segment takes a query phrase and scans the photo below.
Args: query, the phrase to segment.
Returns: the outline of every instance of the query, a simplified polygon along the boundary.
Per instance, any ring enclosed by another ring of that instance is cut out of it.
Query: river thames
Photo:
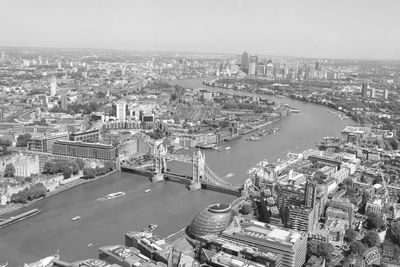
[[[150,222],[159,224],[157,231],[160,235],[166,235],[178,230],[190,223],[195,214],[207,205],[217,202],[231,202],[235,197],[205,190],[190,192],[182,185],[169,182],[151,183],[147,178],[127,173],[116,173],[102,179],[76,187],[36,203],[29,207],[41,209],[42,213],[0,230],[0,262],[8,261],[10,266],[19,266],[26,262],[31,262],[55,253],[59,248],[61,260],[72,261],[93,257],[97,259],[97,249],[101,246],[124,243],[124,233],[131,230],[140,230],[146,228]],[[231,150],[215,151],[206,151],[206,162],[221,178],[230,173],[229,182],[242,183],[247,177],[247,170],[260,160],[267,159],[272,162],[285,157],[288,152],[298,152],[312,147],[325,136],[340,136],[340,131],[348,124],[354,122],[341,120],[336,116],[327,112],[325,107],[284,98],[270,97],[273,101],[287,104],[300,110],[300,113],[293,114],[287,118],[267,127],[279,127],[282,131],[262,137],[259,141],[249,142],[242,138],[230,142],[220,143],[221,146],[230,146]],[[97,199],[117,190],[127,192],[124,197],[103,201]],[[204,87],[199,80],[179,81],[180,85],[193,88]],[[174,163],[170,165],[173,171],[189,172],[190,167]],[[80,220],[73,222],[70,218],[80,216]],[[179,153],[190,154],[192,150],[184,150]],[[88,243],[94,243],[93,248],[88,248]],[[151,189],[151,193],[143,193],[147,189]]]

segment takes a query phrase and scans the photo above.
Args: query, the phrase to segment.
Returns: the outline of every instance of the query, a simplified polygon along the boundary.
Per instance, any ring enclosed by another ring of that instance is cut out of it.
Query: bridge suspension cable
[[[239,187],[241,186],[232,184],[219,177],[218,175],[214,173],[210,167],[209,168],[207,164],[205,164],[204,167],[205,174],[207,179],[210,180],[207,182],[209,182],[226,187],[232,189],[236,189],[241,188]]]

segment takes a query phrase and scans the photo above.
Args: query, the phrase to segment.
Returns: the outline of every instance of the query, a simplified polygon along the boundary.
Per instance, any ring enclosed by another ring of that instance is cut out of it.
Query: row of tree
[[[103,167],[97,167],[95,168],[87,167],[83,169],[83,174],[85,179],[92,179],[98,176],[104,175],[111,171],[115,169],[116,167],[114,163],[110,161],[106,161],[108,162],[105,162]]]
[[[53,174],[62,173],[64,177],[64,179],[70,178],[72,174],[74,175],[78,174],[79,170],[83,169],[85,165],[84,161],[82,159],[70,160],[66,160],[54,159],[56,160],[49,161],[44,164],[42,173],[47,174]]]
[[[24,204],[35,199],[42,198],[40,197],[45,197],[47,190],[45,186],[41,183],[37,183],[31,187],[28,187],[21,191],[11,196],[11,202]]]

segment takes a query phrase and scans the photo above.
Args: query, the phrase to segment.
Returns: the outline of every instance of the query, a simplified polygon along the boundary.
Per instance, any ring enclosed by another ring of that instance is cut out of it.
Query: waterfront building
[[[192,221],[191,225],[189,227],[189,232],[191,236],[195,238],[208,234],[219,234],[228,227],[232,220],[233,215],[231,210],[231,206],[226,204],[213,204],[208,207],[197,214]]]
[[[51,153],[52,151],[54,142],[58,141],[59,140],[68,140],[70,135],[66,132],[59,132],[61,133],[50,134],[52,135],[37,136],[33,136],[29,142],[28,145],[28,149],[32,151],[36,151],[40,152]]]
[[[271,225],[251,220],[239,218],[237,226],[229,228],[222,232],[222,237],[235,241],[237,241],[256,247],[263,251],[281,254],[282,256],[282,267],[301,267],[305,262],[307,246],[307,234],[294,230]]]
[[[141,254],[139,250],[133,247],[128,247],[121,245],[116,245],[114,246],[108,246],[99,248],[99,259],[107,262],[111,264],[117,264],[123,267],[128,267],[145,265],[150,267],[151,266],[156,266],[156,263],[154,261],[142,254]],[[159,266],[167,266],[164,264],[157,264]]]
[[[206,263],[210,265],[210,266],[219,267],[228,267],[226,266],[232,267],[236,266],[247,267],[270,267],[275,266],[277,265],[262,264],[255,262],[229,254],[226,253],[221,251],[222,252],[214,253],[210,253],[204,252],[204,254],[206,259]]]
[[[98,129],[93,129],[91,130],[79,132],[70,133],[69,140],[72,141],[78,141],[91,143],[94,142],[99,142],[100,140],[100,130]]]
[[[116,156],[116,149],[114,146],[110,145],[94,143],[87,143],[79,142],[64,140],[61,140],[54,142],[53,147],[53,151],[52,151],[54,155],[58,155],[76,157],[96,159],[103,160],[115,160]]]
[[[84,260],[78,261],[71,263],[67,263],[58,261],[52,265],[55,266],[61,266],[80,267],[122,267],[121,265],[115,264],[110,264],[105,261],[98,259],[94,259],[90,258]]]
[[[234,241],[215,235],[211,234],[209,235],[201,236],[199,239],[202,245],[202,252],[206,257],[211,258],[215,253],[222,252],[226,254],[232,255],[240,259],[244,259],[271,267],[278,267],[282,266],[282,255],[278,253],[269,252],[264,252],[257,248],[238,241]]]
[[[170,250],[170,245],[161,237],[157,236],[151,232],[146,231],[138,232],[132,232],[134,231],[125,233],[125,245],[128,247],[134,247],[139,249],[140,253],[158,262],[168,263],[168,257]]]

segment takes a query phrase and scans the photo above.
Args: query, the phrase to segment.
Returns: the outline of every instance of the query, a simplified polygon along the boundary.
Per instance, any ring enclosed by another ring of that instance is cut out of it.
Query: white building
[[[17,159],[14,163],[15,171],[15,176],[28,177],[30,177],[32,173],[33,174],[37,174],[40,172],[39,167],[39,159],[37,155],[33,157],[28,156],[24,155],[19,155]]]
[[[126,111],[127,103],[123,101],[119,101],[115,103],[116,109],[116,115],[117,119],[121,121],[125,121],[126,119]]]
[[[55,96],[57,92],[56,93],[57,89],[57,84],[56,77],[52,77],[52,79],[50,85],[50,96],[53,97]]]

